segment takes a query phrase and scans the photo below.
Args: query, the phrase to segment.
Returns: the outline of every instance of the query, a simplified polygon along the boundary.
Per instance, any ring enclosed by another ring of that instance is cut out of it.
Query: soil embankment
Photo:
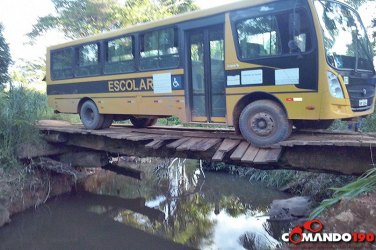
[[[345,233],[360,232],[367,233],[371,232],[376,233],[376,191],[368,194],[362,195],[353,199],[349,200],[343,200],[337,204],[327,210],[326,212],[319,216],[319,218],[325,225],[325,230],[328,232]]]
[[[10,217],[15,214],[23,211],[31,207],[35,207],[46,202],[49,198],[60,195],[64,193],[70,192],[75,182],[74,178],[71,176],[38,169],[20,168],[22,167],[5,171],[3,170],[0,171],[0,227],[10,222]]]

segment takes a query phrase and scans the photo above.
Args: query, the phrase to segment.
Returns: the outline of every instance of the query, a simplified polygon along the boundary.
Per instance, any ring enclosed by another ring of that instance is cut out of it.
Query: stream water
[[[198,161],[176,159],[168,160],[126,164],[145,171],[145,180],[139,181],[107,171],[98,171],[78,185],[74,193],[54,198],[36,209],[30,209],[12,218],[12,223],[0,229],[0,249],[165,249],[187,249],[191,248],[208,249],[273,249],[280,245],[280,238],[283,233],[288,232],[288,225],[284,223],[269,221],[267,215],[268,207],[274,199],[288,199],[288,195],[265,187],[257,183],[251,183],[245,178],[224,174],[201,172]]]

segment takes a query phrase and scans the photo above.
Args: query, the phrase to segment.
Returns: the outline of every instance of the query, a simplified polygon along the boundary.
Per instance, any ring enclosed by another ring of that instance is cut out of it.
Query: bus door
[[[191,122],[209,122],[222,123],[226,122],[225,115],[226,117],[225,79],[224,60],[224,25],[216,25],[218,26],[205,27],[187,32],[188,49],[189,87],[191,118]]]

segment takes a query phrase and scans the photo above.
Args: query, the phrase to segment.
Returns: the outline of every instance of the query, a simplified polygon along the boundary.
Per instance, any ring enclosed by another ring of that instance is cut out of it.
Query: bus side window
[[[274,16],[266,16],[264,17],[260,17],[252,18],[241,21],[237,24],[238,41],[240,46],[240,55],[242,59],[249,59],[277,55],[281,53],[280,39],[276,17]]]
[[[159,40],[160,48],[160,56],[159,67],[162,68],[166,68],[177,67],[179,64],[179,58],[177,45],[177,37],[175,34],[178,32],[174,29],[172,28],[160,31]]]
[[[88,44],[81,46],[76,50],[78,53],[78,66],[76,72],[76,76],[82,77],[89,76],[99,75],[100,73],[100,69],[99,48],[99,44],[95,43],[91,43],[93,44]]]
[[[123,37],[112,40],[106,42],[106,58],[104,68],[104,73],[109,74],[134,72],[135,70],[134,54],[133,37],[128,35],[127,37]]]
[[[71,48],[67,48],[57,51],[52,51],[51,54],[51,78],[54,80],[68,79],[73,77],[73,49]]]
[[[140,68],[142,70],[149,70],[158,69],[178,67],[179,63],[179,58],[178,49],[176,45],[177,44],[176,29],[171,28],[161,30],[149,32],[141,35]]]

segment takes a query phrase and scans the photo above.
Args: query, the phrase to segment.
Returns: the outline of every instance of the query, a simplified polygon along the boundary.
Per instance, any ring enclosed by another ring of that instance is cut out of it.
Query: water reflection
[[[79,186],[76,194],[64,196],[49,202],[44,206],[36,210],[30,210],[13,218],[13,222],[0,230],[0,249],[158,249],[181,249],[190,247],[204,249],[273,249],[279,245],[281,235],[288,231],[288,225],[269,222],[265,215],[272,200],[276,199],[287,198],[285,194],[265,188],[257,184],[251,184],[245,179],[223,174],[207,173],[205,179],[197,161],[177,159],[143,163],[126,163],[127,165],[145,171],[145,178],[141,181],[135,180],[106,171],[101,171],[90,177]]]
[[[120,212],[113,217],[114,220],[185,245],[197,248],[206,249],[274,249],[279,245],[281,234],[288,231],[288,225],[269,222],[265,215],[272,200],[286,197],[286,195],[278,192],[266,189],[258,185],[252,185],[247,180],[232,176],[219,174],[207,173],[205,178],[199,167],[199,161],[176,159],[163,161],[156,166],[138,165],[133,167],[142,168],[146,175],[145,180],[141,181],[130,180],[121,176],[115,176],[109,173],[103,173],[90,178],[85,184],[85,189],[99,194],[115,194],[125,198],[146,197],[145,206],[164,212],[164,221],[158,220],[151,221],[149,217],[127,209]],[[93,180],[95,182],[94,189],[87,188]],[[112,181],[99,181],[103,179],[109,179]]]

